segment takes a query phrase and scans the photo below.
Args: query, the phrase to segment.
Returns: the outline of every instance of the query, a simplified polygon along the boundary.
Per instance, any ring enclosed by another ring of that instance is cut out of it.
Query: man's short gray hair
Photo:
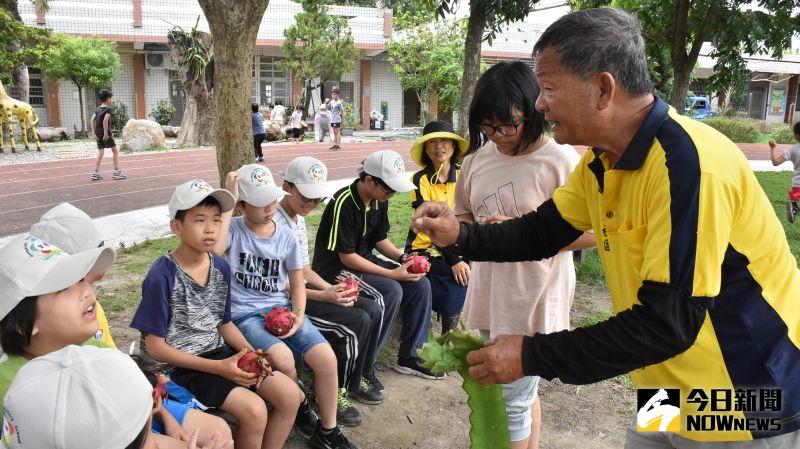
[[[584,79],[601,72],[609,72],[621,87],[633,97],[651,93],[653,88],[649,75],[644,40],[642,36],[640,24],[634,15],[616,8],[598,8],[578,11],[564,16],[549,26],[535,45],[533,52],[534,58],[544,49],[552,46],[558,52],[562,66]]]

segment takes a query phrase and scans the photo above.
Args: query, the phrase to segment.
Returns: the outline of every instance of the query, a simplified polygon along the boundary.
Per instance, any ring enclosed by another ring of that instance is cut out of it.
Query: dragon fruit
[[[430,268],[430,263],[427,258],[416,253],[412,253],[406,256],[403,260],[404,263],[406,263],[410,260],[412,263],[407,269],[408,272],[414,274],[424,274],[428,272]]]
[[[243,371],[250,373],[254,373],[258,375],[258,377],[263,377],[268,375],[272,375],[272,370],[271,365],[267,362],[265,353],[258,353],[254,351],[249,351],[238,360],[237,365]]]
[[[295,322],[295,316],[288,309],[281,307],[275,307],[265,316],[265,328],[274,335],[279,337],[288,334]]]
[[[345,291],[353,289],[355,291],[346,297],[355,301],[357,300],[360,291],[359,286],[359,280],[354,274],[350,273],[343,279],[344,287]]]

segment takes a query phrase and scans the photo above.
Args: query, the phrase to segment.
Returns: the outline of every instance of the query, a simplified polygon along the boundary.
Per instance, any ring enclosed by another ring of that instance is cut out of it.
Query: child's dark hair
[[[795,135],[796,136],[800,136],[800,120],[793,125],[793,131]]]
[[[113,95],[110,91],[106,89],[101,89],[103,90],[100,90],[98,95],[101,102],[104,102],[113,97]]]
[[[273,109],[274,108],[274,104],[272,103],[268,103],[267,107],[270,109]]]
[[[540,87],[537,79],[532,69],[522,61],[503,61],[496,64],[486,71],[478,80],[469,110],[469,146],[467,154],[472,154],[490,139],[480,130],[484,120],[492,120],[496,119],[506,123],[514,123],[511,111],[516,110],[522,115],[524,123],[524,131],[521,144],[521,150],[540,138],[548,126],[543,114],[535,109],[535,104],[540,92]]]
[[[155,364],[147,360],[139,354],[134,354],[129,357],[134,361],[145,376],[149,383],[154,387],[157,385],[157,379],[156,374],[159,370]]]
[[[38,296],[33,297],[26,297],[5,316],[0,322],[0,345],[2,345],[3,352],[13,355],[23,355],[30,344],[34,325],[37,317],[37,308]]]
[[[260,106],[256,103],[252,103],[251,105],[251,109],[253,113],[255,113],[259,112]]]
[[[333,93],[340,94],[340,89],[338,88],[333,88],[331,92],[333,95]]]
[[[181,222],[183,222],[188,211],[196,207],[217,207],[221,212],[221,205],[217,199],[212,196],[208,196],[199,203],[192,208],[185,210],[180,210],[176,211],[175,219]]]
[[[305,106],[302,104],[298,104],[296,107],[296,109],[300,111],[304,111],[305,110]]]
[[[280,100],[276,100],[275,103],[276,106],[281,105],[283,105],[283,101],[279,99]]]

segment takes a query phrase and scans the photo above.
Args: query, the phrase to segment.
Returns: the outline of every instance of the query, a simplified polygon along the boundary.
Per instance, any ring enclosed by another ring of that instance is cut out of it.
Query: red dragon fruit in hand
[[[416,253],[412,253],[408,255],[403,259],[404,263],[411,261],[411,265],[408,266],[407,271],[413,274],[424,274],[428,272],[430,268],[430,263],[427,258]]]
[[[288,334],[295,322],[295,317],[288,309],[281,307],[276,307],[271,310],[265,318],[265,328],[274,335],[279,337]]]
[[[360,289],[359,288],[359,280],[354,274],[350,273],[341,281],[344,285],[344,291],[351,290],[351,289],[355,291],[346,297],[347,298],[356,301],[358,297]]]
[[[267,362],[265,353],[260,353],[253,351],[249,351],[238,360],[237,365],[243,371],[250,373],[254,373],[258,375],[258,377],[263,377],[268,375],[272,375],[272,370],[271,365]]]

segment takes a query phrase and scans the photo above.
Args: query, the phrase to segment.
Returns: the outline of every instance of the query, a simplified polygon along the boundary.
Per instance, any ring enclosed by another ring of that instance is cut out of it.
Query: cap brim
[[[424,151],[424,146],[427,141],[437,138],[449,138],[454,140],[457,142],[458,148],[455,153],[456,157],[453,162],[460,163],[467,151],[469,146],[468,141],[456,134],[448,132],[434,132],[422,136],[413,143],[410,151],[412,159],[418,166],[423,167],[427,166],[422,162],[422,155]]]
[[[400,193],[404,193],[409,192],[415,189],[415,185],[411,182],[410,177],[404,176],[388,179],[384,178],[380,178],[383,182],[389,186],[393,191]]]
[[[245,197],[240,196],[240,199],[253,206],[258,207],[264,207],[280,199],[289,194],[280,188],[269,186],[271,187],[261,188],[257,194]]]
[[[115,250],[110,247],[101,247],[71,255],[62,256],[59,260],[30,292],[31,297],[59,291],[69,287],[78,282],[88,275],[106,272],[114,263],[116,256]]]
[[[310,199],[319,199],[328,198],[332,196],[335,191],[326,184],[295,184],[295,186],[303,197]]]
[[[208,195],[217,199],[221,206],[221,212],[224,213],[228,212],[234,209],[235,205],[235,200],[232,194],[228,190],[224,189],[216,189]]]

